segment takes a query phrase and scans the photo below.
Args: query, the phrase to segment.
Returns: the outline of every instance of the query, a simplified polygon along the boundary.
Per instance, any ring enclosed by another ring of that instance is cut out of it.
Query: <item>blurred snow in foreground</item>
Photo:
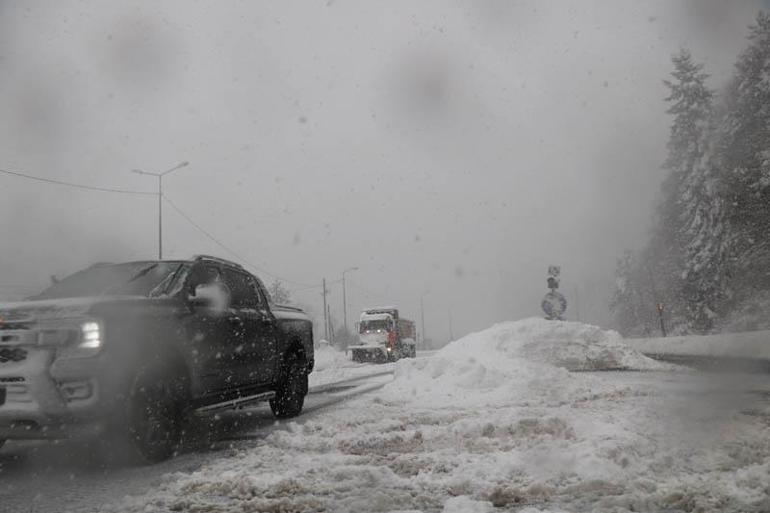
[[[277,511],[392,512],[398,511],[465,512],[519,511],[530,513],[566,511],[770,511],[767,484],[770,480],[770,409],[752,396],[701,394],[694,373],[674,373],[628,348],[616,334],[583,324],[527,320],[500,324],[454,342],[431,358],[398,361],[394,381],[379,391],[300,418],[274,430],[252,446],[212,462],[192,474],[175,474],[146,496],[129,499],[109,511],[199,511],[216,512]],[[572,372],[568,370],[627,368],[641,368],[651,372]]]

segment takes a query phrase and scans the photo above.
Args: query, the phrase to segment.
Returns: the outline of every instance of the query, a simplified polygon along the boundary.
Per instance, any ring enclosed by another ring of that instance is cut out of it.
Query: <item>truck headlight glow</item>
[[[101,328],[99,322],[88,321],[90,322],[84,322],[81,326],[81,338],[78,347],[85,349],[99,349],[102,345]]]

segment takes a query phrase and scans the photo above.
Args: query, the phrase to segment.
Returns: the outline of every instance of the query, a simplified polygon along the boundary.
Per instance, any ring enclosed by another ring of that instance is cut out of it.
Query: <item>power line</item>
[[[0,173],[14,176],[36,181],[86,190],[104,192],[140,195],[148,195],[152,196],[156,195],[155,193],[143,191],[110,188],[104,187],[99,187],[80,184],[41,177],[4,169],[0,169]]]
[[[161,197],[181,216],[200,232],[216,244],[237,258],[243,261],[255,269],[276,279],[304,287],[308,288],[317,288],[321,285],[311,285],[284,278],[268,271],[263,268],[252,263],[238,253],[221,242],[198,224],[171,201],[165,194]],[[92,186],[70,182],[46,178],[4,169],[0,169],[0,173],[35,181],[91,191],[115,193],[149,196],[157,196],[157,193],[142,191]]]
[[[176,212],[200,232],[210,240],[229,253],[258,271],[279,280],[304,287],[317,287],[278,276],[251,262],[216,238],[197,223],[188,215],[178,207],[164,194],[162,197]]]

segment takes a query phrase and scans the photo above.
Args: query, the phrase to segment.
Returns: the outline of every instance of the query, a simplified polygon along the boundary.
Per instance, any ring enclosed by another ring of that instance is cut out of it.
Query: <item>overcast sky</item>
[[[600,1],[368,2],[348,0],[289,2],[129,2],[0,0],[0,168],[95,186],[154,191],[157,183],[130,170],[162,171],[184,160],[191,164],[163,181],[168,198],[204,230],[263,271],[257,273],[268,283],[272,274],[285,278],[296,300],[320,311],[320,280],[338,281],[344,268],[361,268],[347,275],[350,318],[364,306],[399,304],[408,316],[419,318],[419,299],[424,292],[427,336],[445,340],[451,310],[455,336],[504,320],[538,315],[548,264],[560,264],[572,319],[578,291],[581,319],[605,325],[615,260],[625,248],[643,246],[662,173],[669,119],[665,114],[663,79],[670,73],[670,55],[684,44],[706,65],[714,87],[725,82],[761,1]],[[77,190],[0,175],[1,225],[0,295],[9,297],[45,286],[51,274],[66,275],[93,262],[154,258],[157,252],[157,207],[155,197]],[[202,252],[234,258],[167,205],[164,209],[165,257],[185,257]],[[334,283],[330,299],[334,315],[341,319],[341,284]]]

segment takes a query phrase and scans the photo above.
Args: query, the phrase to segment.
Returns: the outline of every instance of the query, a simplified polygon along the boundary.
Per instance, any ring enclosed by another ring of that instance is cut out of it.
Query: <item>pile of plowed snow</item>
[[[666,370],[672,367],[651,359],[625,344],[619,333],[576,322],[557,322],[536,318],[501,323],[483,331],[471,334],[451,343],[429,359],[401,361],[397,366],[395,380],[385,391],[390,398],[414,397],[424,401],[426,395],[435,401],[445,400],[455,404],[465,399],[470,402],[490,404],[507,403],[550,404],[573,400],[580,395],[590,394],[594,391],[593,380],[586,376],[578,377],[569,371],[590,371],[628,369],[647,370]]]
[[[346,366],[349,362],[350,358],[342,351],[335,348],[328,342],[322,339],[315,348],[314,351],[314,356],[315,362],[314,369],[317,371],[322,371],[333,368]]]

